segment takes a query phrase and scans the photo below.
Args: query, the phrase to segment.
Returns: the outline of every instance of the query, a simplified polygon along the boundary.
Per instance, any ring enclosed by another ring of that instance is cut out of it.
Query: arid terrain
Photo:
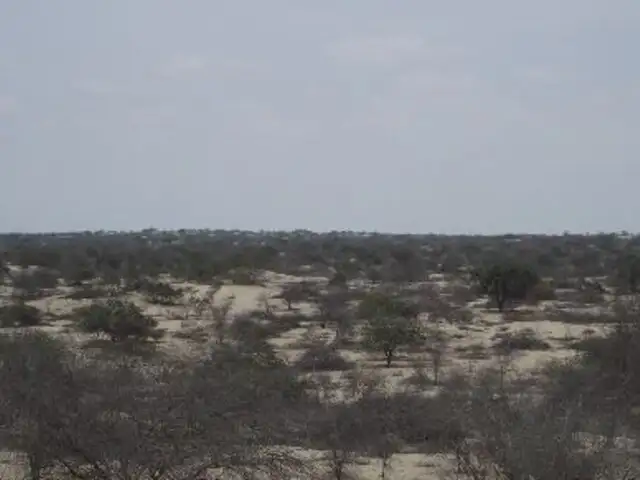
[[[635,298],[640,273],[640,238],[624,234],[480,237],[288,233],[147,231],[135,233],[92,233],[61,235],[7,235],[0,238],[3,271],[0,360],[0,438],[3,450],[0,478],[202,479],[211,478],[562,479],[637,478],[639,452],[635,445],[640,388],[640,307]]]

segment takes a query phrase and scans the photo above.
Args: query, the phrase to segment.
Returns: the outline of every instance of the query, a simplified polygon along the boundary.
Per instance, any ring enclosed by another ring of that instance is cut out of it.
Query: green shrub
[[[23,302],[19,302],[8,305],[2,306],[0,308],[0,327],[4,328],[21,327],[30,327],[40,325],[42,322],[42,312],[38,309]]]
[[[98,302],[86,307],[82,307],[75,312],[75,316],[79,320],[78,327],[82,332],[107,336],[114,342],[120,342],[131,339],[139,340],[156,339],[161,338],[164,332],[158,329],[156,320],[146,315],[134,303],[115,299],[110,299],[103,302]]]
[[[144,294],[148,302],[153,304],[168,305],[166,306],[175,305],[184,293],[182,289],[176,288],[166,282],[151,280],[147,280],[141,281],[138,290]]]

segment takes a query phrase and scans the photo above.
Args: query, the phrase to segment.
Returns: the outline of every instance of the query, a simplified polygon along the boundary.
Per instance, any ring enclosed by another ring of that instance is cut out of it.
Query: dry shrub
[[[43,334],[3,339],[0,352],[0,382],[13,388],[0,391],[0,438],[2,447],[24,452],[29,460],[29,478],[102,478],[129,480],[154,478],[159,480],[200,478],[211,474],[213,469],[225,478],[256,478],[257,471],[283,480],[307,473],[308,467],[285,449],[274,447],[283,444],[296,435],[297,422],[304,417],[297,412],[305,403],[304,385],[297,381],[293,371],[275,359],[233,346],[220,346],[204,361],[179,363],[122,360],[115,362],[89,361],[68,351],[64,345]]]
[[[560,478],[588,480],[596,480],[601,472],[610,466],[603,455],[603,445],[596,445],[592,450],[585,450],[580,434],[587,428],[589,419],[575,396],[562,401],[544,396],[535,402],[531,394],[502,387],[493,374],[487,373],[471,380],[458,377],[455,389],[447,392],[456,408],[466,436],[455,445],[454,451],[458,473],[473,479],[517,479],[556,480]]]
[[[452,304],[456,306],[466,306],[470,302],[477,298],[477,294],[475,290],[469,286],[458,283],[454,283],[444,288],[442,292],[447,295]]]
[[[508,323],[523,322],[535,321],[539,318],[537,312],[530,310],[510,310],[512,311],[507,311],[502,314],[503,320]]]
[[[482,360],[487,359],[491,357],[491,352],[484,344],[480,343],[475,343],[467,346],[463,346],[456,348],[456,353],[462,358],[472,360]]]
[[[312,346],[307,350],[303,354],[298,360],[295,365],[296,368],[304,372],[327,371],[343,371],[353,368],[353,363],[345,359],[336,348],[330,345],[322,344],[317,344]]]
[[[588,311],[584,310],[582,311],[570,309],[564,309],[554,308],[552,309],[546,309],[544,312],[548,320],[558,322],[570,324],[590,325],[591,324],[611,324],[615,319],[610,313]]]
[[[294,329],[301,327],[301,322],[310,321],[309,317],[303,314],[297,313],[293,314],[287,314],[275,317],[264,325],[269,337],[276,337]]]
[[[519,350],[547,350],[551,348],[550,344],[538,336],[538,334],[531,329],[523,329],[515,332],[508,332],[496,334],[494,338],[498,340],[496,342],[493,346],[494,349],[501,352],[511,352]]]
[[[457,308],[452,310],[449,321],[457,325],[467,325],[473,322],[475,318],[475,315],[471,309],[467,308]]]

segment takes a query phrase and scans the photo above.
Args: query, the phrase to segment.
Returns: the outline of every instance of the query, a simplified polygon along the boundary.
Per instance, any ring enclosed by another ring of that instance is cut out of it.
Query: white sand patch
[[[564,349],[559,350],[539,351],[522,351],[515,355],[511,364],[514,369],[524,372],[529,371],[535,371],[545,364],[552,360],[562,360],[573,357],[577,354],[574,350]]]
[[[221,303],[230,297],[234,298],[232,309],[232,313],[240,313],[250,311],[260,307],[261,298],[269,298],[280,290],[273,287],[251,286],[246,286],[224,285],[216,293],[214,297],[216,301]]]

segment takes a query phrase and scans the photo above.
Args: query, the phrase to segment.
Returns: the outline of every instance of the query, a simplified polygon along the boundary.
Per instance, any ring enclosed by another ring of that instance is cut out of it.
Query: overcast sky
[[[94,229],[199,228],[350,230],[459,233],[534,232],[640,230],[640,0],[447,1],[328,0],[314,1],[113,0],[5,0],[0,5],[0,231],[58,231]]]

